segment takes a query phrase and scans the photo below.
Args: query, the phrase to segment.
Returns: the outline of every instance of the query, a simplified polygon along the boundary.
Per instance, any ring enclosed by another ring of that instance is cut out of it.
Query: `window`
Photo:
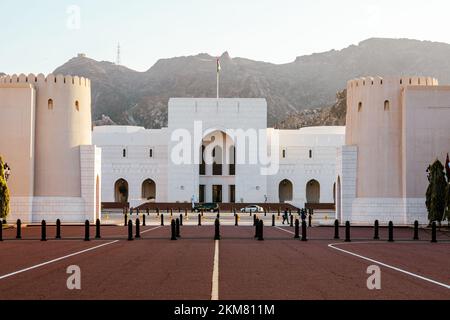
[[[313,155],[313,151],[311,150],[309,150],[309,158],[312,159]]]
[[[78,112],[80,108],[79,105],[79,101],[75,101],[75,107]]]
[[[152,158],[153,158],[153,149],[150,149],[149,152],[149,157]]]
[[[283,149],[282,152],[282,156],[285,160],[286,156],[286,149]]]
[[[390,103],[387,99],[384,103],[384,111],[389,111],[390,109]]]
[[[362,110],[362,106],[363,106],[362,102],[359,102],[358,107],[358,112],[361,112]]]
[[[123,153],[121,154],[123,154],[123,158],[126,158],[127,156],[127,150],[125,149],[123,149]]]
[[[53,110],[53,101],[54,100],[50,99],[48,101],[48,108],[49,110]]]

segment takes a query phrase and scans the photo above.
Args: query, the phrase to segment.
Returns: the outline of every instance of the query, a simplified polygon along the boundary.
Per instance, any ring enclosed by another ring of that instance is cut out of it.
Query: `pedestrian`
[[[289,223],[288,218],[289,218],[288,214],[288,210],[286,209],[284,212],[283,217],[281,218],[283,218],[282,222],[283,226],[286,220],[287,223]]]
[[[301,212],[301,219],[302,221],[306,221],[306,211],[304,208]]]

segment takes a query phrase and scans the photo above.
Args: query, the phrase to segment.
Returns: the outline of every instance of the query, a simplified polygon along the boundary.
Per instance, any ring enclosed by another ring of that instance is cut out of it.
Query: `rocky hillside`
[[[333,50],[328,52],[299,57],[292,63],[278,65],[241,58],[231,58],[226,52],[220,57],[222,66],[221,83],[221,97],[266,98],[268,102],[268,124],[272,126],[292,115],[298,119],[306,109],[313,109],[303,114],[308,118],[315,118],[314,113],[321,113],[317,109],[332,106],[335,101],[336,92],[342,91],[346,86],[347,80],[364,75],[424,75],[436,77],[443,83],[450,83],[450,44],[401,39],[370,39],[339,51]],[[215,58],[207,54],[200,54],[195,56],[173,58],[160,60],[146,72],[138,72],[107,62],[100,62],[84,57],[75,58],[55,70],[55,73],[72,74],[91,78],[93,87],[93,120],[101,120],[103,115],[110,117],[111,121],[118,124],[140,125],[149,128],[157,128],[167,125],[167,102],[170,97],[214,97],[216,88]],[[327,119],[326,111],[318,119]]]
[[[291,115],[276,125],[275,128],[280,129],[299,129],[303,127],[318,126],[344,126],[346,123],[346,102],[347,94],[346,89],[336,94],[336,101],[334,105],[330,107],[312,109],[308,109]]]

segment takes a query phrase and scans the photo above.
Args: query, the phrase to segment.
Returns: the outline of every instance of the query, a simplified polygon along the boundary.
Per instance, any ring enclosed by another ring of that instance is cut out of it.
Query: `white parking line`
[[[110,242],[109,242],[90,248],[83,250],[64,256],[51,260],[42,263],[23,269],[17,271],[1,276],[0,275],[0,280],[2,280],[16,275],[48,265],[66,259],[70,258],[74,256],[89,252],[118,242],[121,240],[115,240]],[[141,234],[146,233],[160,228],[162,227],[154,227],[156,228],[149,229],[142,232],[141,233]]]
[[[214,267],[213,265],[212,287],[211,300],[216,301],[220,300],[219,299],[219,242],[217,239],[215,242]]]
[[[296,235],[295,234],[295,233],[288,230],[286,230],[280,227],[276,226],[275,228],[288,233]]]
[[[0,275],[0,280],[22,273],[48,265],[71,257],[85,253],[91,251],[119,242],[119,240],[115,240],[104,244],[87,249],[70,254],[62,257],[58,258],[39,264],[30,267],[11,273],[1,276]]]
[[[447,289],[450,289],[450,285],[436,281],[414,273],[395,267],[376,260],[360,255],[354,253],[337,247],[335,246],[339,245],[343,245],[343,243],[336,243],[334,244],[329,244],[328,247],[339,251],[359,258],[385,267],[394,270],[408,275],[434,284],[437,285],[441,286]],[[353,244],[358,244],[357,242]]]

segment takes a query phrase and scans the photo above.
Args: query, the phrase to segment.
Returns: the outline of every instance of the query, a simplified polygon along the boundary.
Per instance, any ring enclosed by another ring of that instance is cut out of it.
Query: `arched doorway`
[[[293,199],[293,186],[292,182],[286,179],[282,181],[281,181],[279,185],[279,199],[280,203],[284,203],[288,201],[292,201]]]
[[[318,181],[314,180],[311,180],[307,183],[306,188],[306,195],[307,203],[311,204],[315,204],[320,203],[320,185]]]
[[[341,180],[339,175],[337,180],[336,187],[336,217],[339,221],[343,221],[342,213],[341,196]]]
[[[146,179],[142,184],[142,199],[146,200],[147,201],[155,201],[156,199],[156,183],[151,179]]]
[[[114,191],[115,202],[118,203],[126,203],[128,202],[128,198],[129,190],[128,183],[125,179],[120,179],[116,181]]]

